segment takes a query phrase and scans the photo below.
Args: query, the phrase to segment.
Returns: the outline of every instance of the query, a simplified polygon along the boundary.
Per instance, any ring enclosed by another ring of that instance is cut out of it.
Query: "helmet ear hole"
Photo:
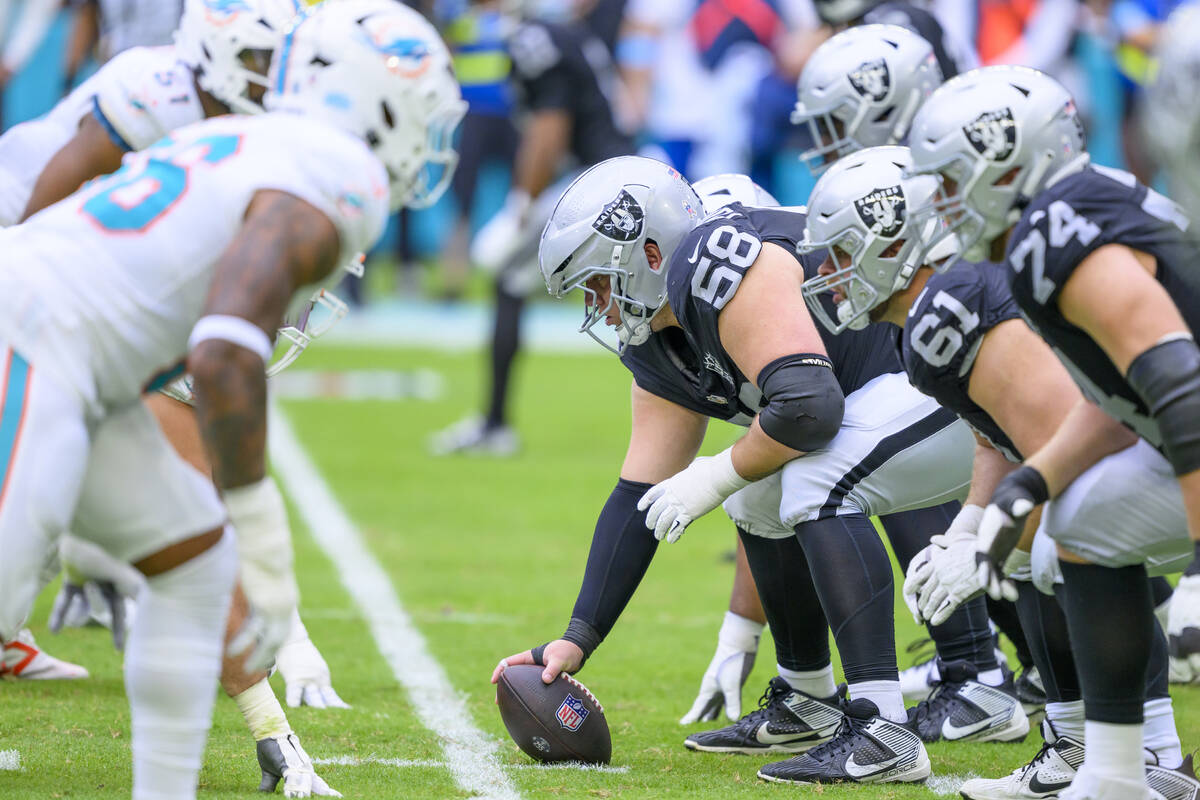
[[[383,100],[381,103],[381,109],[384,121],[388,129],[391,130],[395,128],[395,119],[387,100]]]

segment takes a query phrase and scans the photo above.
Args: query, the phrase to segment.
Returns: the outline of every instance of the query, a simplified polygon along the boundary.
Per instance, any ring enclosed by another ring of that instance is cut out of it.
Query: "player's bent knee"
[[[758,384],[768,404],[759,412],[759,423],[765,433],[782,444],[803,453],[820,449],[829,443],[840,429],[845,409],[845,398],[828,358],[819,354],[794,354],[771,361],[758,375]]]

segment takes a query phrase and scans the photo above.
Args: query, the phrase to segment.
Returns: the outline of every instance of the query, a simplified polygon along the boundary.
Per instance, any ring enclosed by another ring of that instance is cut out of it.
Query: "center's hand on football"
[[[673,543],[680,538],[690,523],[717,507],[732,494],[750,482],[737,473],[732,464],[732,447],[714,456],[696,458],[687,468],[650,488],[640,500],[637,507],[641,511],[647,510],[646,527],[653,531],[656,539]]]
[[[543,683],[551,684],[562,671],[572,675],[580,669],[584,660],[583,650],[577,645],[564,639],[559,639],[548,643],[543,647],[541,665],[545,666],[542,676]],[[491,683],[496,684],[503,670],[509,666],[540,663],[534,658],[532,650],[526,650],[500,660],[491,675]]]

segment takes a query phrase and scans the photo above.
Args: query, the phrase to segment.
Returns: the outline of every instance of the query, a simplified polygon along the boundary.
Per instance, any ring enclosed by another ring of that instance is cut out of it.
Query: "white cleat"
[[[1057,796],[1062,800],[1163,800],[1161,795],[1151,792],[1144,777],[1140,780],[1121,779],[1099,776],[1081,767],[1072,783]]]
[[[959,789],[961,796],[967,800],[1039,800],[1058,797],[1060,792],[1070,785],[1084,759],[1084,748],[1082,743],[1069,737],[1057,736],[1048,720],[1041,725],[1045,743],[1031,761],[1004,778],[992,779],[978,778],[967,781]]]
[[[471,417],[462,420],[437,433],[431,438],[429,446],[430,452],[437,457],[455,454],[471,454],[501,457],[509,457],[515,455],[520,447],[519,439],[515,431],[509,426],[488,427],[482,417]]]
[[[1193,757],[1189,754],[1178,769],[1169,769],[1155,765],[1146,766],[1146,779],[1151,792],[1151,797],[1156,800],[1196,800],[1200,795],[1200,780],[1198,780],[1193,767]]]
[[[32,634],[28,629],[22,629],[18,634],[16,639],[3,645],[3,658],[0,662],[0,677],[22,680],[72,680],[89,678],[89,671],[81,666],[55,658],[41,650],[36,643]]]
[[[1167,631],[1170,659],[1170,682],[1178,684],[1192,683],[1200,680],[1200,575],[1185,575],[1180,580],[1170,600]]]

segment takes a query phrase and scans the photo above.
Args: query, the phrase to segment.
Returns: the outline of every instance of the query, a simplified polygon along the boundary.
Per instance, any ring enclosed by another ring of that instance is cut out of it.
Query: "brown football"
[[[542,667],[534,665],[514,665],[502,670],[497,686],[497,699],[502,719],[512,739],[529,756],[543,762],[578,761],[589,763],[608,763],[611,757],[611,737],[602,707],[587,688],[563,671],[549,686],[541,680]]]

